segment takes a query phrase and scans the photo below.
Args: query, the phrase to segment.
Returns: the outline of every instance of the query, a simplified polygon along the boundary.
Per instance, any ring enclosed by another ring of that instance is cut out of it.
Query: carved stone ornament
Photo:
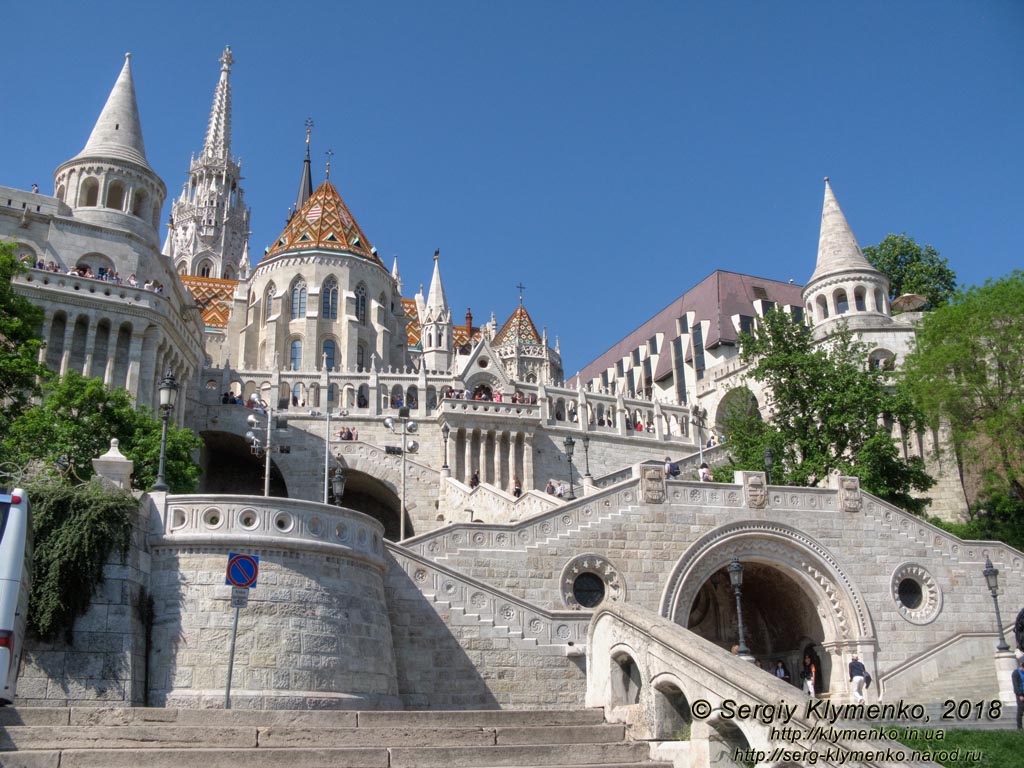
[[[763,509],[767,507],[768,496],[764,473],[745,473],[744,478],[744,488],[747,506],[752,509]]]
[[[661,467],[644,467],[642,471],[644,503],[657,504],[664,503],[666,496],[664,473]]]
[[[857,513],[861,511],[862,507],[862,498],[859,481],[859,478],[851,476],[841,476],[839,480],[839,488],[840,504],[842,511],[852,513]]]

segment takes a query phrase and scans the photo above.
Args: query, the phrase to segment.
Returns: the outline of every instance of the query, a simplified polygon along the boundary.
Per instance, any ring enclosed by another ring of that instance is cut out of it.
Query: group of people
[[[347,427],[343,427],[338,433],[338,438],[343,441],[349,441],[358,440],[358,430]]]
[[[118,271],[104,268],[100,268],[98,273],[94,273],[90,265],[79,265],[69,269],[66,274],[70,276],[107,282],[117,285],[125,285],[129,287],[140,287],[137,277],[133,272],[127,279],[122,278]],[[20,260],[25,264],[38,270],[54,273],[62,273],[62,267],[53,261],[45,262],[41,259],[32,262],[26,254]],[[164,285],[156,280],[147,280],[141,287],[160,295],[164,293]]]
[[[556,483],[549,479],[545,488],[545,494],[554,495],[559,498],[563,498],[565,494],[565,489],[564,484],[560,480]]]

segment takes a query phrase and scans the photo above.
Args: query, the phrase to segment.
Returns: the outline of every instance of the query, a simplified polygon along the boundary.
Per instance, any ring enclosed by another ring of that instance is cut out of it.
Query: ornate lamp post
[[[571,435],[567,435],[564,441],[565,452],[569,463],[570,485],[567,499],[572,500],[576,499],[573,488],[573,456],[575,441]]]
[[[328,503],[330,472],[329,466],[330,462],[331,422],[331,410],[330,403],[328,400],[326,408],[326,421],[325,444],[324,467],[324,480],[323,497],[324,505]],[[340,409],[338,415],[343,419],[348,417],[349,413],[347,409]],[[330,386],[328,384],[328,392]]]
[[[1004,652],[1011,650],[1005,640],[998,602],[998,577],[999,571],[993,565],[990,558],[986,556],[986,563],[983,573],[992,596],[994,604],[999,642],[997,646],[997,651]]]
[[[441,434],[443,439],[444,449],[444,459],[442,469],[449,469],[448,458],[448,442],[451,430],[447,422],[443,422],[441,429]]]
[[[401,423],[401,485],[399,537],[399,541],[404,540],[406,525],[406,463],[405,458],[406,452],[415,452],[418,448],[416,441],[407,441],[407,435],[415,433],[418,428],[418,424],[410,419],[410,408],[403,406],[398,409],[398,419]],[[384,419],[384,425],[394,433],[396,433],[395,424],[395,419],[389,416]]]
[[[340,466],[335,468],[331,481],[335,505],[340,506],[346,483],[346,477],[342,468]]]
[[[582,442],[584,447],[585,455],[585,466],[586,470],[585,477],[591,477],[591,474],[589,466],[589,445],[590,439],[588,435],[584,434],[582,438]]]
[[[742,656],[749,655],[750,651],[745,644],[742,619],[741,596],[743,577],[743,566],[739,559],[734,557],[728,567],[728,571],[732,588],[733,586],[736,601],[738,629],[738,654]]]
[[[271,472],[271,444],[272,408],[268,405],[266,408],[266,441],[263,449],[265,454],[264,483],[264,496],[269,497],[270,480]],[[258,421],[255,414],[250,414],[247,418],[247,422],[251,429],[258,425]],[[258,441],[250,430],[246,435],[247,438],[253,441],[254,452],[258,447]]]
[[[772,481],[771,472],[773,464],[773,455],[770,446],[767,446],[764,450],[764,465],[766,469],[767,483],[771,484]]]
[[[157,480],[152,487],[153,491],[165,492],[170,489],[165,480],[166,447],[168,424],[171,410],[174,408],[177,394],[178,386],[172,372],[168,370],[165,376],[158,385],[159,399],[159,407],[161,412],[162,428]]]

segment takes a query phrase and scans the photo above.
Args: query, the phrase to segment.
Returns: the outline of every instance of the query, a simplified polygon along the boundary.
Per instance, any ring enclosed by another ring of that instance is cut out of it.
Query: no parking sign
[[[256,587],[259,568],[259,556],[233,553],[229,553],[225,583],[233,587],[250,589]]]

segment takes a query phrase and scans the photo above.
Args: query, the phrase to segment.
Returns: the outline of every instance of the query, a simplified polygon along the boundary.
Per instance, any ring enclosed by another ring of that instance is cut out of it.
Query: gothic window
[[[265,291],[264,298],[264,324],[272,317],[273,311],[273,301],[276,294],[276,288],[272,282]]]
[[[322,348],[326,369],[332,370],[335,368],[336,350],[336,343],[332,340],[324,340]]]
[[[357,358],[356,362],[359,369],[364,369],[366,366],[366,351],[364,345],[361,344],[357,346]]]
[[[188,267],[187,262],[183,260],[177,266],[177,271],[179,275],[188,275]]]
[[[367,308],[366,285],[360,282],[355,289],[355,313],[359,323],[365,325],[367,318],[366,314]]]
[[[198,275],[202,277],[211,277],[212,268],[212,264],[208,261],[204,260],[199,266]]]
[[[251,289],[248,296],[247,310],[246,315],[246,325],[249,325],[252,321],[252,317],[253,307],[255,303],[255,294]]]
[[[322,302],[322,306],[321,317],[325,319],[336,320],[338,313],[338,283],[334,278],[330,278],[323,283],[321,288]]]
[[[228,268],[224,270],[223,279],[229,280],[233,279],[233,274],[232,269]]]
[[[302,362],[302,339],[293,339],[290,344],[290,368],[293,370],[299,370]]]
[[[383,292],[378,296],[377,320],[379,324],[383,325],[385,321],[385,307],[387,306],[385,294]]]
[[[305,317],[306,313],[307,291],[304,281],[298,280],[293,284],[291,294],[291,319],[300,319]]]
[[[58,189],[56,194],[56,198],[61,202],[65,202],[66,190],[65,186],[62,184]]]

